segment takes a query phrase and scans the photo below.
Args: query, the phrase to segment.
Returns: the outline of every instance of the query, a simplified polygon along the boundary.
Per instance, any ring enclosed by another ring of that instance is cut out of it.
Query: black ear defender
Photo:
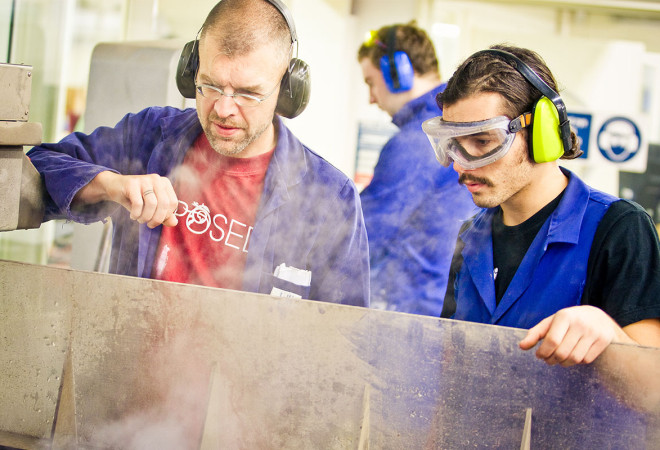
[[[182,95],[186,98],[195,98],[196,94],[195,79],[199,63],[199,53],[198,49],[199,41],[197,37],[196,39],[185,44],[180,56],[177,68],[176,77],[177,88]]]
[[[554,161],[560,158],[566,150],[570,150],[572,145],[570,124],[565,105],[558,93],[554,90],[528,65],[515,55],[507,51],[496,49],[488,49],[477,52],[474,56],[481,54],[489,54],[497,56],[504,60],[514,68],[533,86],[542,93],[542,97],[536,102],[532,110],[531,141],[531,154],[535,162],[540,163]]]
[[[294,118],[303,112],[309,101],[311,90],[311,82],[309,66],[300,59],[293,57],[289,62],[287,70],[282,78],[275,112],[286,118]],[[196,98],[195,78],[199,67],[199,32],[197,38],[184,46],[178,63],[176,75],[176,84],[181,94],[186,98]],[[292,47],[297,44],[297,34],[291,13],[281,0],[266,0],[276,8],[286,20],[292,38]]]

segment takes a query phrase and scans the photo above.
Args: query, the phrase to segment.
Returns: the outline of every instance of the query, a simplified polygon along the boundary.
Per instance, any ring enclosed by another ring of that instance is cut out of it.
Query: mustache
[[[214,112],[209,115],[209,121],[222,126],[232,128],[245,128],[242,124],[227,118],[221,118]]]
[[[459,184],[477,183],[487,185],[485,186],[493,187],[493,183],[489,180],[487,178],[479,177],[470,174],[464,173],[460,175],[459,180],[458,179]]]

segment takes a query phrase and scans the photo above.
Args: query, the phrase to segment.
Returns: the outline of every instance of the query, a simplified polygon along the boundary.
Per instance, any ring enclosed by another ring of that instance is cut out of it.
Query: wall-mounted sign
[[[640,151],[642,143],[640,131],[636,124],[630,119],[623,117],[614,117],[607,120],[600,128],[597,135],[597,141],[598,147],[602,155],[608,160],[616,163],[628,161],[634,157]]]
[[[645,130],[645,119],[637,117],[624,116],[619,113],[609,114],[600,112],[591,114],[571,112],[568,116],[573,129],[576,133],[580,142],[580,147],[584,153],[578,160],[590,165],[600,165],[605,164],[614,165],[620,170],[632,172],[645,172],[647,164],[648,146]]]
[[[591,131],[591,124],[592,118],[591,114],[573,113],[567,113],[572,128],[577,134],[581,149],[584,153],[580,158],[588,159],[589,149],[589,139]]]

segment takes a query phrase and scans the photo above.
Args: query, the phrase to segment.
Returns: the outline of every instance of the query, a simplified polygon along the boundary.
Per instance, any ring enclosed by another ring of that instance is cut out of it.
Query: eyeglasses
[[[262,97],[258,97],[254,95],[241,93],[236,93],[230,94],[226,93],[221,89],[215,86],[204,84],[196,85],[196,91],[203,97],[214,102],[219,100],[222,96],[231,97],[238,106],[249,107],[253,107],[257,106],[270,97],[279,85],[279,82],[269,93]]]
[[[510,148],[517,132],[530,125],[532,113],[526,113],[511,120],[503,115],[487,120],[475,122],[450,122],[442,120],[442,117],[436,117],[423,122],[422,127],[429,139],[435,151],[438,161],[446,167],[454,160],[462,167],[469,170],[479,168],[492,163],[506,155]]]

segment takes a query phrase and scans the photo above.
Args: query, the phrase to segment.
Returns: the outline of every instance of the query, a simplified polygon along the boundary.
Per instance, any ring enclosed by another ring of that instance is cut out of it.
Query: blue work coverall
[[[310,299],[361,306],[369,306],[369,270],[367,237],[358,193],[352,181],[344,174],[322,158],[304,146],[276,116],[275,125],[279,132],[277,145],[267,171],[254,229],[251,235],[243,281],[243,290],[268,294],[275,287]],[[71,209],[71,203],[76,193],[102,171],[111,170],[125,175],[156,174],[171,177],[174,168],[181,164],[186,153],[202,128],[194,109],[181,110],[169,107],[152,107],[135,114],[128,114],[114,128],[100,127],[89,135],[74,132],[57,144],[44,144],[31,150],[28,155],[42,176],[47,192],[45,221],[61,217],[85,224],[101,220],[110,215],[113,223],[113,236],[110,272],[147,278],[151,275],[162,226],[151,229],[130,219],[128,211],[113,202],[90,205],[81,210]],[[273,276],[276,267],[281,264],[311,271],[311,284],[306,288]]]
[[[445,88],[444,84],[409,102],[394,115],[392,121],[400,130],[382,148],[371,182],[360,194],[368,234],[372,275],[371,280],[372,305],[390,310],[436,316],[441,313],[455,241],[463,221],[475,213],[476,209],[468,190],[458,183],[458,176],[452,167],[443,167],[437,161],[432,147],[421,127],[423,121],[441,114],[434,97]]]
[[[619,199],[590,187],[564,168],[564,173],[569,176],[569,183],[558,206],[542,226],[526,253],[500,302],[496,304],[491,228],[492,220],[497,208],[483,210],[473,219],[471,227],[461,233],[460,238],[464,243],[462,264],[456,276],[454,296],[456,303],[456,311],[452,318],[456,319],[528,329],[561,309],[580,304],[587,276],[587,267],[592,244],[597,227],[611,203]]]

